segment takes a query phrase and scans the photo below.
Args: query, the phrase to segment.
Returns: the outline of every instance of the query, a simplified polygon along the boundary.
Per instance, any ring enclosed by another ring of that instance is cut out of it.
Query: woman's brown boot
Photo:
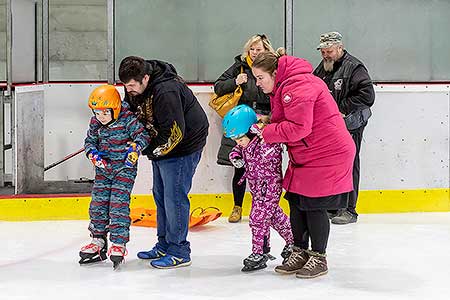
[[[238,206],[234,206],[234,207],[231,214],[228,219],[229,222],[232,223],[236,223],[240,221],[242,217],[242,208]]]

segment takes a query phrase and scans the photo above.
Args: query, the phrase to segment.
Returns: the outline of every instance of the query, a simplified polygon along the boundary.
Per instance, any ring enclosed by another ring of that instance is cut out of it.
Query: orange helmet
[[[105,84],[107,85],[102,85],[94,89],[91,93],[89,97],[88,104],[89,108],[93,109],[111,109],[113,112],[112,117],[114,121],[118,118],[121,108],[121,99],[119,93],[113,85],[109,85]]]

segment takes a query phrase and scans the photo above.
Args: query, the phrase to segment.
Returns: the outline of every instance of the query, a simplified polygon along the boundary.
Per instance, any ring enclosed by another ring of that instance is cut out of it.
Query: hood
[[[312,66],[306,59],[290,56],[285,55],[279,58],[277,72],[275,82],[275,86],[277,87],[284,81],[289,78],[293,76],[304,74],[311,74],[313,70]]]
[[[165,81],[174,79],[179,77],[175,68],[172,64],[163,61],[155,60],[147,60],[146,62],[151,65],[151,69],[152,69],[150,76],[150,90],[152,90],[154,86],[160,83]]]

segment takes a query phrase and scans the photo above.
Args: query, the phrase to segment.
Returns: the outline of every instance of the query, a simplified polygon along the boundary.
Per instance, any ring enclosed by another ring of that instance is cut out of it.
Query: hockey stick
[[[84,151],[84,147],[75,152],[68,155],[62,159],[58,161],[51,164],[44,168],[44,171],[46,171],[62,163],[79,154]]]

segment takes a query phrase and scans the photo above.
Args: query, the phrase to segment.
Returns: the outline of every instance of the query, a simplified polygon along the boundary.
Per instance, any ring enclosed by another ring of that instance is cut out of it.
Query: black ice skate
[[[267,267],[266,263],[269,259],[267,255],[265,254],[258,254],[252,253],[243,261],[244,265],[244,266],[241,271],[244,272],[248,272],[263,269]]]
[[[113,263],[113,269],[116,270],[117,270],[119,266],[124,260],[124,256],[128,255],[127,254],[127,251],[124,244],[115,244],[113,243],[108,253],[110,257],[110,259]]]
[[[272,260],[277,260],[275,259],[277,258],[269,253],[264,253],[264,255],[266,255],[268,259],[269,260],[274,261]]]
[[[81,259],[79,260],[79,264],[82,265],[90,264],[106,260],[107,256],[107,241],[106,236],[93,236],[91,243],[81,248],[79,255]]]
[[[268,260],[276,260],[276,257],[270,254],[270,250],[271,250],[269,246],[268,245],[267,247],[268,243],[267,237],[264,237],[263,254],[267,256]]]
[[[293,251],[293,245],[291,244],[286,244],[283,249],[281,253],[281,258],[282,256],[283,260],[282,264],[285,264],[289,258],[289,257]]]

